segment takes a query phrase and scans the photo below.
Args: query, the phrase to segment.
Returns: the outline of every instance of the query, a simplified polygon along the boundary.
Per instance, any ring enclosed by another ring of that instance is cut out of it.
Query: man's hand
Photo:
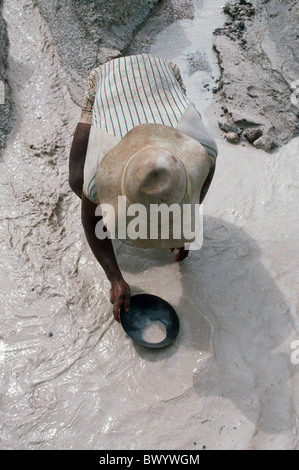
[[[180,247],[180,248],[173,248],[169,249],[169,253],[172,253],[177,249],[178,251],[175,256],[174,261],[177,262],[184,260],[188,255],[189,254],[189,250],[184,249],[184,247]]]
[[[116,321],[120,323],[119,312],[122,304],[127,312],[130,306],[130,288],[128,284],[122,279],[115,281],[111,282],[110,300],[113,305],[113,313]]]

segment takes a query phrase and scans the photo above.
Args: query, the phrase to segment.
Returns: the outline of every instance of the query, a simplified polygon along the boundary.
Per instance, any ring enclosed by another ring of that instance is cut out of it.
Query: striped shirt
[[[82,114],[93,126],[104,130],[113,135],[122,137],[131,129],[137,125],[147,123],[165,124],[172,127],[176,126],[184,112],[190,103],[184,92],[183,84],[178,67],[172,62],[148,55],[122,57],[111,61],[93,70],[88,77],[87,89],[82,110]]]
[[[110,61],[91,71],[89,75],[81,113],[80,122],[91,123],[91,128],[84,172],[84,192],[90,199],[94,201],[95,192],[93,183],[98,164],[105,154],[124,137],[127,132],[138,125],[146,123],[156,123],[178,128],[187,110],[192,104],[186,95],[186,92],[179,69],[173,62],[146,54],[133,56],[121,57]],[[217,154],[217,146],[212,139],[212,145],[208,145],[207,150],[215,160]],[[203,137],[201,143],[205,145]],[[199,127],[204,125],[199,122]]]

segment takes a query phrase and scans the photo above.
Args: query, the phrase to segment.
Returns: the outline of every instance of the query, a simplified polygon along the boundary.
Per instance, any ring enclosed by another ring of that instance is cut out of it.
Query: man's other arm
[[[76,195],[80,198],[82,197],[83,182],[84,174],[84,168],[89,137],[90,129],[91,125],[86,123],[78,122],[74,135],[69,158],[69,183],[71,188]]]

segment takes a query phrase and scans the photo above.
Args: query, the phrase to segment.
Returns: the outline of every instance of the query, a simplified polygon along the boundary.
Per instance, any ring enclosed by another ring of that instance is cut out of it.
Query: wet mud
[[[2,5],[8,38],[6,77],[10,87],[14,118],[1,158],[1,264],[0,297],[2,315],[0,337],[0,449],[185,449],[298,449],[299,382],[296,346],[299,336],[297,260],[298,254],[298,137],[275,135],[279,145],[267,152],[249,140],[223,94],[230,95],[229,86],[241,87],[235,75],[216,92],[212,90],[227,79],[218,56],[224,64],[224,45],[232,46],[232,57],[242,45],[223,34],[212,34],[228,20],[221,1],[192,1],[192,8],[155,33],[147,44],[150,52],[175,61],[180,67],[189,96],[202,112],[204,121],[216,138],[219,149],[216,174],[204,204],[204,243],[201,250],[191,252],[184,262],[176,264],[167,251],[134,249],[115,241],[115,248],[121,269],[134,294],[145,292],[161,296],[175,308],[180,320],[180,334],[173,344],[161,350],[150,350],[134,344],[113,317],[109,296],[109,284],[87,245],[80,222],[80,203],[68,186],[68,157],[73,133],[80,114],[80,103],[85,81],[79,70],[70,71],[53,36],[53,29],[35,0],[9,0]],[[230,143],[217,122],[241,129],[238,143]],[[262,128],[264,136],[272,115],[265,112],[265,122],[245,129]],[[243,104],[248,123],[252,108],[243,91]],[[270,10],[275,2],[257,2]],[[288,80],[297,78],[290,73]]]

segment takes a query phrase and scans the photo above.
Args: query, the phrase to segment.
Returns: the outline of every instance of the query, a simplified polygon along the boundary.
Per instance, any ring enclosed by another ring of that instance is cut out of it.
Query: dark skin
[[[81,199],[82,193],[85,161],[90,131],[91,125],[83,123],[78,123],[74,135],[70,152],[69,161],[69,183],[71,188],[76,195]]]
[[[130,305],[130,287],[124,279],[118,265],[115,255],[111,239],[107,237],[100,241],[96,236],[95,229],[97,223],[102,223],[102,217],[94,215],[97,205],[88,199],[82,191],[82,203],[81,218],[87,240],[92,251],[95,257],[104,270],[107,277],[111,284],[110,296],[110,300],[113,305],[113,313],[115,318],[119,323],[119,311],[121,306],[124,305],[124,308],[128,310]]]
[[[74,193],[82,200],[81,209],[81,218],[86,238],[95,257],[104,270],[107,277],[111,284],[110,295],[110,300],[113,305],[113,314],[116,321],[120,323],[119,312],[122,304],[127,311],[130,305],[130,287],[124,279],[118,265],[115,255],[111,239],[106,236],[102,241],[96,237],[95,230],[97,223],[102,223],[102,217],[95,215],[97,205],[88,199],[83,192],[83,174],[90,129],[91,125],[83,123],[78,123],[74,135],[69,158],[69,184]],[[181,247],[179,248],[171,248],[168,252],[173,253],[177,250],[174,259],[175,262],[179,262],[185,259],[188,255],[188,251]],[[204,185],[209,187],[213,176],[214,170],[209,175]],[[200,199],[203,199],[208,189],[206,189],[203,195]]]

